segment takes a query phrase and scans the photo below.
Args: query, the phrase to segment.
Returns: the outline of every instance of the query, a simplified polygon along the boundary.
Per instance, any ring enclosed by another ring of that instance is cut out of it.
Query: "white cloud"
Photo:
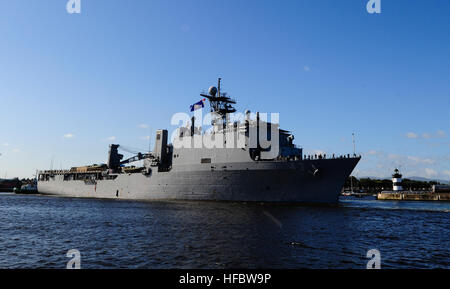
[[[309,66],[305,66],[303,67],[304,71],[308,72],[309,70],[310,72],[310,67]]]
[[[445,137],[446,135],[446,133],[442,130],[438,130],[437,133],[438,137]]]
[[[427,158],[423,159],[422,158],[422,162],[426,164],[434,164],[435,162],[435,160]]]
[[[425,168],[425,173],[427,177],[432,177],[437,175],[437,171],[433,169],[429,168]]]
[[[420,135],[413,132],[410,132],[405,135],[407,138],[414,139],[423,138],[423,139],[442,138],[446,137],[446,135],[445,131],[441,130],[439,130],[435,133],[426,133],[428,132],[423,133]]]
[[[140,137],[140,139],[145,140],[149,140],[150,138],[150,136],[142,136],[144,137]]]
[[[418,135],[416,133],[410,132],[406,134],[406,137],[412,139],[417,139],[418,137]]]
[[[387,157],[392,160],[399,159],[400,159],[400,156],[396,154],[388,154],[388,156]]]
[[[450,171],[449,170],[445,170],[444,169],[443,174],[450,177]]]
[[[18,153],[22,151],[21,150],[17,148],[15,148],[11,151],[14,153]]]
[[[3,146],[9,146],[10,144],[6,142],[4,144],[3,142]]]
[[[75,136],[75,135],[71,133],[68,133],[64,135],[64,138],[68,138],[68,139],[76,137]]]
[[[141,124],[137,127],[144,129],[146,129],[150,127],[146,124]]]
[[[379,151],[372,150],[367,152],[366,152],[357,167],[359,177],[380,177],[385,178],[389,176],[396,167],[401,170],[405,178],[410,177],[424,177],[432,179],[450,179],[448,174],[450,171],[446,165],[450,159],[450,155],[410,156]]]
[[[416,162],[419,162],[419,158],[417,157],[412,156],[408,156],[408,159]]]
[[[422,158],[414,156],[408,156],[407,159],[412,161],[416,163],[430,164],[434,164],[436,161],[432,159],[428,158]]]
[[[106,139],[112,141],[116,140],[116,137],[115,136],[111,136]]]

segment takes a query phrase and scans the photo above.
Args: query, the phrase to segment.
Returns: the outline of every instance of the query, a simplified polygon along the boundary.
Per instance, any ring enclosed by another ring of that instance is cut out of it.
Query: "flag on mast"
[[[200,100],[200,101],[190,106],[190,111],[192,112],[198,109],[200,109],[204,107],[204,103],[202,102],[205,100]]]

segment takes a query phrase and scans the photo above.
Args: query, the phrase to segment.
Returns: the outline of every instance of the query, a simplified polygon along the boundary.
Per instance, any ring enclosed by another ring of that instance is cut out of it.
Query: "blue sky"
[[[395,166],[401,166],[405,176],[450,179],[450,2],[445,0],[381,0],[382,14],[368,14],[365,0],[326,1],[310,0],[277,1],[249,0],[208,1],[82,0],[81,14],[68,14],[65,8],[67,0],[5,0],[0,2],[0,177],[29,177],[38,169],[49,169],[52,158],[54,168],[105,162],[109,142],[145,149],[149,146],[146,137],[159,128],[174,129],[170,125],[171,116],[177,112],[188,112],[190,105],[200,100],[198,93],[216,83],[217,77],[223,77],[223,89],[238,99],[238,111],[280,112],[280,126],[293,131],[296,137],[295,142],[307,152],[352,153],[351,133],[356,133],[357,152],[364,156],[355,173],[359,176],[388,177]]]

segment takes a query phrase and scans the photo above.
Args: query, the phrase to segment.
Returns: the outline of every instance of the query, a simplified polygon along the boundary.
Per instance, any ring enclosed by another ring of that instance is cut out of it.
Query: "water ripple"
[[[345,199],[337,206],[264,205],[256,204],[206,202],[139,202],[108,200],[95,200],[32,196],[0,195],[0,268],[65,268],[68,261],[66,254],[69,249],[80,250],[82,268],[286,268],[365,268],[367,263],[366,252],[375,248],[381,252],[382,268],[450,268],[450,260],[448,203],[394,202],[381,202],[374,200],[360,200]]]

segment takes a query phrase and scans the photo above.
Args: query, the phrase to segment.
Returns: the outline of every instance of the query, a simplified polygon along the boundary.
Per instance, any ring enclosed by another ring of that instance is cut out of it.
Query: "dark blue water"
[[[0,193],[0,268],[64,268],[69,260],[66,256],[67,250],[74,249],[81,251],[81,268],[357,268],[364,269],[367,263],[366,252],[372,248],[381,251],[381,268],[450,268],[450,203],[420,202],[397,202],[362,199],[344,199],[335,207],[312,206],[292,206],[210,202],[141,202],[63,198],[36,196],[22,196]]]

